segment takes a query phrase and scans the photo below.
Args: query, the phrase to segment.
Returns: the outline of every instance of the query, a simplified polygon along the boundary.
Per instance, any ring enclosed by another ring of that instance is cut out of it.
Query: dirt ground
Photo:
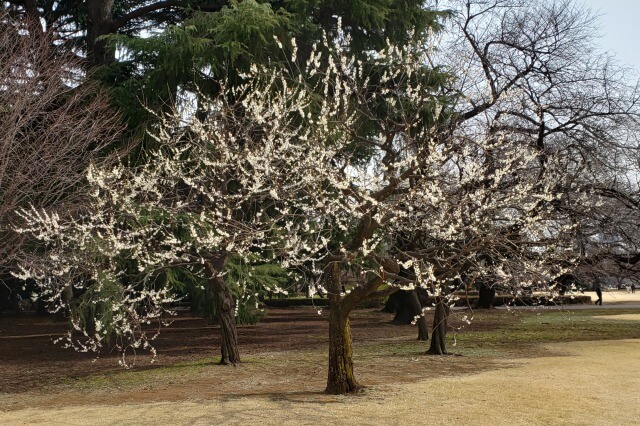
[[[46,317],[0,318],[0,424],[246,424],[257,421],[266,424],[385,424],[437,422],[447,424],[633,424],[640,416],[640,340],[562,343],[526,348],[524,352],[504,354],[478,348],[464,356],[432,357],[421,355],[427,344],[415,341],[415,327],[391,325],[391,316],[371,309],[355,311],[352,318],[356,375],[368,387],[361,395],[342,397],[322,395],[326,373],[327,316],[311,308],[273,309],[260,325],[239,327],[243,363],[236,368],[216,365],[218,342],[216,327],[183,313],[154,343],[160,354],[153,365],[146,354],[138,357],[135,369],[125,370],[117,366],[118,354],[104,353],[97,358],[63,349],[50,341],[65,331],[65,324]],[[467,332],[497,329],[507,314],[494,309],[466,328]],[[627,313],[618,319],[637,320],[640,315]],[[453,326],[461,326],[461,315],[456,316]]]
[[[121,381],[136,382],[135,374],[147,374],[142,380],[153,382],[155,373],[166,368],[183,367],[183,373],[204,368],[217,377],[205,379],[216,383],[203,383],[205,395],[212,397],[231,394],[278,393],[284,388],[304,392],[316,392],[324,389],[326,374],[326,350],[328,342],[327,311],[319,315],[317,309],[310,307],[270,309],[268,315],[258,325],[238,326],[238,336],[243,363],[235,368],[216,365],[219,355],[219,328],[185,312],[179,315],[168,328],[163,328],[153,344],[159,354],[154,361],[148,353],[140,353],[135,359],[135,367],[128,371],[118,366],[119,355],[115,353],[88,354],[77,353],[53,343],[54,339],[64,334],[67,324],[50,317],[25,316],[0,318],[0,394],[19,395],[23,393],[34,393],[30,398],[6,398],[13,401],[3,407],[13,409],[33,404],[50,405],[48,389],[63,383],[74,392],[74,384],[91,386],[96,380],[100,386],[117,376],[115,386],[121,386],[116,395],[108,390],[104,396],[93,393],[85,402],[86,389],[79,390],[75,404],[98,400],[113,403],[182,399],[197,377],[183,383],[180,377],[173,378],[174,386],[164,386],[159,383],[149,383],[142,389],[136,386],[122,388]],[[391,320],[394,315],[380,312],[376,309],[355,310],[351,316],[352,334],[356,351],[369,353],[366,363],[388,363],[384,356],[395,356],[394,347],[401,351],[424,352],[428,347],[426,343],[416,341],[417,330],[414,326],[392,325]],[[411,369],[400,363],[392,368],[369,374],[365,371],[361,376],[369,383],[382,383],[391,379],[412,380]],[[489,320],[475,322],[468,328],[475,330],[491,328],[494,324]],[[261,383],[251,384],[253,370],[268,373]],[[286,359],[287,366],[278,366],[279,358]],[[242,370],[246,380],[238,380],[238,370]],[[387,352],[376,354],[382,346]],[[162,395],[158,397],[157,389],[162,389]],[[283,376],[282,367],[288,372]]]
[[[195,398],[188,401],[139,404],[67,406],[53,409],[31,408],[0,413],[0,422],[7,424],[45,424],[74,425],[97,424],[111,425],[126,424],[181,424],[208,425],[235,424],[326,425],[352,424],[365,425],[396,424],[463,424],[512,425],[635,425],[640,417],[640,364],[637,356],[640,351],[640,342],[624,340],[614,342],[577,342],[557,344],[548,347],[559,356],[525,359],[510,369],[452,377],[442,377],[402,385],[379,385],[360,396],[311,398],[307,395],[298,393],[264,396],[245,396],[207,399]]]

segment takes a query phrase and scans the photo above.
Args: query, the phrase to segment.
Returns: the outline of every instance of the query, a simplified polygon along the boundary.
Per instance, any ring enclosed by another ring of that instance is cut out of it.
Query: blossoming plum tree
[[[82,338],[67,337],[69,343],[83,350],[97,350],[105,343],[107,328],[116,334],[120,348],[151,347],[144,324],[170,312],[169,303],[175,300],[171,290],[154,279],[164,268],[182,266],[206,277],[217,294],[223,338],[222,362],[239,362],[233,318],[234,303],[224,279],[224,262],[230,253],[279,261],[285,267],[306,263],[320,277],[330,299],[328,393],[352,393],[360,387],[354,376],[349,315],[360,301],[404,288],[426,287],[440,297],[451,288],[487,275],[503,283],[527,285],[552,277],[557,260],[571,258],[573,226],[546,203],[558,197],[547,174],[531,173],[540,167],[540,150],[522,143],[507,129],[473,135],[452,133],[448,100],[438,89],[446,76],[429,66],[422,46],[388,47],[372,54],[368,62],[357,61],[347,53],[348,37],[340,36],[313,47],[301,70],[292,65],[253,66],[241,86],[221,89],[220,95],[206,102],[206,113],[193,117],[178,113],[165,117],[154,133],[161,146],[142,167],[90,168],[88,178],[94,190],[89,213],[69,218],[58,211],[22,210],[23,230],[48,244],[46,255],[24,266],[20,277],[37,280],[43,297],[62,309],[61,289],[70,284],[96,308],[93,328],[78,319],[74,323]],[[358,278],[355,283],[342,281],[346,271]]]
[[[59,309],[67,307],[61,292],[70,285],[94,307],[91,322],[78,317],[73,320],[74,329],[83,335],[75,340],[71,331],[67,337],[67,343],[81,350],[99,350],[111,334],[116,334],[118,347],[123,351],[143,347],[153,350],[143,326],[169,312],[165,307],[176,300],[171,288],[161,285],[157,275],[168,268],[183,267],[206,278],[215,295],[222,334],[222,364],[234,364],[240,361],[235,326],[236,303],[223,275],[228,254],[237,254],[254,260],[287,235],[277,227],[283,216],[278,210],[278,191],[286,191],[294,165],[287,162],[297,161],[303,150],[286,156],[285,147],[274,144],[274,136],[287,138],[287,118],[267,109],[276,101],[265,100],[264,83],[257,78],[234,94],[244,99],[232,105],[224,95],[210,101],[205,121],[195,117],[185,118],[179,113],[165,117],[155,135],[162,149],[150,154],[149,161],[140,167],[90,168],[87,176],[93,191],[89,213],[72,217],[30,209],[21,211],[26,224],[19,231],[29,233],[47,244],[49,249],[44,258],[36,258],[24,268],[20,278],[35,278],[41,287],[40,297]],[[247,110],[241,120],[235,114],[239,107]],[[265,157],[283,162],[276,169]],[[296,244],[289,241],[287,248],[297,251]]]

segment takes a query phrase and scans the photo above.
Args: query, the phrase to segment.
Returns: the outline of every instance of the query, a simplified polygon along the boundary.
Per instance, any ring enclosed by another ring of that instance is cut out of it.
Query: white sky
[[[600,29],[599,31],[602,36],[598,41],[602,49],[610,52],[614,54],[621,64],[625,64],[633,67],[640,73],[640,0],[580,0],[595,13],[601,15],[599,18]]]

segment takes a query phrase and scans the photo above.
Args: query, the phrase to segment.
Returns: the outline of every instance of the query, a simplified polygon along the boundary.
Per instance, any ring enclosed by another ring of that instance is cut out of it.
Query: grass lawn
[[[356,376],[367,388],[363,394],[347,397],[322,395],[326,373],[326,323],[319,321],[315,326],[317,333],[308,344],[297,346],[293,340],[262,350],[258,344],[246,344],[243,363],[236,368],[216,365],[218,357],[200,356],[128,370],[97,368],[79,376],[61,375],[43,380],[26,390],[14,391],[3,389],[0,419],[2,424],[34,423],[87,424],[120,424],[126,422],[162,424],[218,424],[222,422],[244,424],[256,421],[269,424],[338,424],[351,418],[357,424],[424,422],[491,424],[632,424],[630,416],[639,414],[635,389],[640,389],[640,323],[637,309],[598,309],[574,310],[457,311],[451,320],[453,328],[449,335],[449,349],[455,356],[424,356],[428,344],[414,340],[418,330],[410,326],[390,326],[389,317],[374,310],[361,310],[354,313],[353,326]],[[637,402],[624,410],[615,409],[625,400]],[[260,333],[260,325],[246,332]],[[464,316],[474,318],[469,325],[464,320]]]

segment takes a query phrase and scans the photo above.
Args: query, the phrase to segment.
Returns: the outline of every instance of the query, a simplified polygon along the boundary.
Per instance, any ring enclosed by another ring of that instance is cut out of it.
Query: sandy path
[[[608,290],[603,291],[603,304],[621,304],[636,303],[640,303],[640,289],[637,289],[635,293],[631,293],[624,290]],[[592,291],[587,291],[583,294],[590,296],[594,303],[597,298],[596,293]]]
[[[636,321],[640,321],[640,313],[636,314],[630,314],[610,315],[594,316],[593,318],[609,320],[617,320]]]
[[[623,425],[636,424],[640,416],[640,340],[619,341],[562,343],[548,346],[557,356],[520,360],[511,368],[472,375],[437,379],[407,385],[401,388],[393,386],[371,388],[363,395],[352,397],[338,397],[288,394],[268,397],[247,397],[172,403],[159,403],[134,405],[66,407],[61,409],[29,409],[0,413],[0,424],[114,425],[119,424],[260,424],[307,425],[357,424],[371,425],[390,424],[484,424],[499,425],[529,424],[540,425],[573,424]]]

